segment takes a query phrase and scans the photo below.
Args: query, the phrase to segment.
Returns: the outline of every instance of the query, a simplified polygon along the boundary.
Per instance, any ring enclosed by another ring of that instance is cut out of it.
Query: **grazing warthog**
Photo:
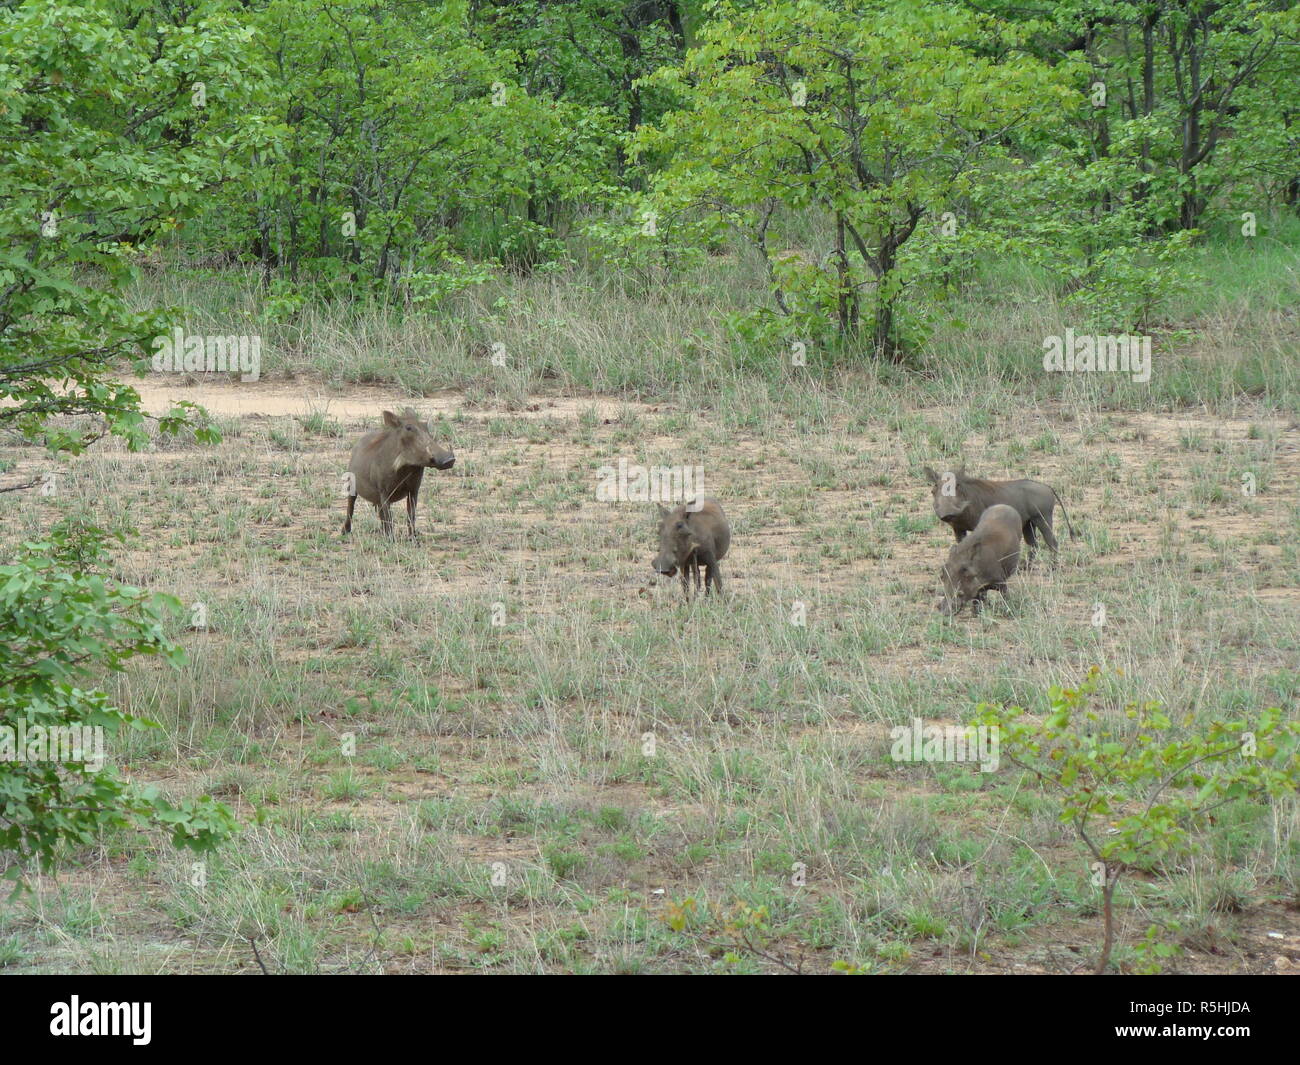
[[[973,531],[950,548],[948,559],[939,572],[945,593],[937,607],[944,615],[954,615],[960,612],[968,602],[975,602],[975,611],[990,588],[1007,593],[1006,582],[1017,570],[1021,535],[1021,519],[1015,508],[1004,504],[994,504],[986,510]]]
[[[353,448],[348,469],[353,481],[347,503],[347,515],[342,529],[343,535],[350,534],[355,503],[358,496],[376,505],[385,535],[393,536],[392,503],[405,499],[410,531],[413,537],[418,537],[415,521],[417,499],[425,468],[450,469],[454,464],[454,452],[435,443],[426,424],[408,406],[399,417],[388,410],[383,412],[383,427],[364,435]]]
[[[992,481],[967,476],[963,469],[941,475],[927,466],[922,469],[932,485],[933,507],[938,518],[950,525],[958,542],[975,529],[988,508],[1000,504],[1012,507],[1020,516],[1024,538],[1031,551],[1036,549],[1035,529],[1041,533],[1044,541],[1055,555],[1057,551],[1057,541],[1053,532],[1053,510],[1060,503],[1071,537],[1075,534],[1063,504],[1053,487],[1032,480]]]
[[[705,595],[712,589],[721,593],[722,581],[719,564],[729,550],[730,528],[722,509],[715,499],[707,498],[691,504],[684,504],[673,509],[659,508],[659,553],[652,564],[655,571],[670,578],[680,570],[683,591],[690,596],[689,575],[693,574],[695,590],[700,589],[700,566],[705,567]]]

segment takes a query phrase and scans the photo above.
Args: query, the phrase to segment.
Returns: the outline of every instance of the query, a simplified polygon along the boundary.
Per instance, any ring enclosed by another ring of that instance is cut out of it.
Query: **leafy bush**
[[[1029,716],[1021,707],[981,704],[976,724],[997,727],[1002,757],[1028,770],[1060,795],[1060,821],[1070,825],[1093,860],[1094,884],[1102,890],[1104,942],[1095,972],[1105,971],[1114,943],[1113,897],[1121,876],[1128,870],[1154,871],[1162,863],[1198,849],[1197,830],[1206,825],[1213,811],[1230,802],[1294,795],[1300,785],[1300,726],[1283,720],[1280,708],[1266,709],[1253,724],[1243,720],[1212,723],[1197,733],[1182,725],[1178,739],[1171,716],[1157,703],[1128,704],[1121,719],[1101,715],[1092,705],[1100,672],[1094,667],[1078,689],[1050,689],[1050,712],[1041,720]]]
[[[64,845],[87,845],[106,827],[154,824],[167,828],[175,845],[207,851],[232,832],[236,823],[226,808],[207,797],[172,802],[151,786],[139,786],[122,779],[109,764],[101,765],[89,744],[64,747],[71,757],[59,757],[53,729],[73,730],[62,735],[82,735],[85,727],[100,729],[108,741],[122,729],[158,727],[115,708],[91,678],[104,669],[120,672],[135,655],[160,655],[175,667],[184,663],[184,651],[164,636],[166,614],[181,607],[176,599],[112,583],[95,571],[105,558],[105,531],[73,520],[56,526],[44,540],[25,543],[13,563],[0,567],[0,627],[7,635],[0,647],[0,849],[15,856],[2,875],[17,882],[28,859],[49,868]]]

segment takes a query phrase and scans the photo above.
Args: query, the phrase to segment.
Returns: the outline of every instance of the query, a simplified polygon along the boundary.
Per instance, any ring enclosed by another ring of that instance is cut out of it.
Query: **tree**
[[[40,0],[0,9],[0,227],[0,399],[0,429],[43,445],[53,454],[76,454],[107,432],[140,449],[149,439],[137,392],[110,374],[113,359],[136,354],[166,328],[162,312],[135,312],[124,297],[139,252],[200,200],[206,188],[237,171],[258,122],[231,128],[254,76],[242,68],[252,34],[218,4],[191,10],[191,21],[164,31],[149,22],[147,5],[90,0],[69,4]],[[65,844],[84,844],[106,825],[164,825],[178,844],[209,849],[234,827],[228,811],[207,799],[176,804],[119,778],[110,766],[94,766],[81,744],[49,751],[49,736],[84,736],[80,728],[114,730],[141,723],[113,708],[93,680],[139,654],[159,654],[179,663],[180,652],[165,639],[162,626],[167,601],[105,581],[103,531],[83,524],[58,526],[0,568],[0,749],[0,847],[16,856],[3,875],[18,878],[27,858],[49,864]],[[157,421],[163,434],[192,427],[201,441],[216,438],[184,403]]]
[[[1077,95],[1046,63],[1010,49],[996,21],[950,4],[918,5],[887,0],[834,4],[806,0],[768,4],[741,11],[722,3],[702,27],[682,69],[666,68],[653,78],[685,100],[655,128],[643,129],[636,143],[644,160],[663,164],[653,183],[655,210],[667,221],[703,211],[736,227],[755,245],[767,263],[773,302],[788,319],[829,320],[842,340],[866,333],[877,356],[898,361],[904,353],[896,320],[900,299],[913,279],[901,265],[901,251],[929,215],[936,217],[988,176],[983,163],[1004,151],[1011,130],[1057,124],[1064,108],[1077,104]],[[829,244],[808,256],[780,256],[779,235],[793,213],[812,209],[828,218]]]
[[[1064,0],[1035,9],[1018,2],[997,0],[1001,16],[1030,30],[1036,51],[1045,58],[1084,59],[1091,72],[1090,82],[1102,89],[1102,101],[1083,125],[1091,131],[1095,155],[1106,156],[1115,126],[1138,122],[1145,138],[1136,193],[1170,198],[1177,208],[1161,225],[1167,231],[1195,229],[1217,193],[1238,183],[1255,164],[1255,156],[1268,153],[1262,141],[1271,139],[1288,123],[1287,109],[1273,106],[1279,95],[1292,98],[1300,67],[1300,10],[1287,0],[1137,0],[1118,4],[1112,0]]]
[[[608,118],[597,108],[551,96],[543,78],[532,86],[513,69],[527,64],[505,44],[480,41],[464,0],[424,4],[378,5],[360,0],[273,0],[250,16],[272,80],[255,106],[279,137],[258,155],[258,168],[223,192],[220,211],[207,212],[192,237],[256,257],[268,282],[277,273],[342,281],[389,297],[419,302],[483,279],[484,272],[465,266],[472,256],[527,270],[556,250],[548,242],[562,208],[584,200],[613,153]],[[476,241],[468,237],[493,230],[493,239]]]
[[[151,723],[122,712],[95,685],[104,670],[118,672],[135,655],[163,655],[174,667],[184,663],[184,652],[164,636],[166,614],[181,607],[176,600],[108,582],[98,571],[106,561],[104,531],[82,522],[57,525],[44,540],[24,543],[13,563],[0,566],[0,682],[0,850],[13,857],[0,875],[16,881],[30,860],[49,868],[66,845],[91,845],[105,827],[150,826],[164,827],[176,845],[202,852],[213,848],[236,828],[229,810],[207,797],[171,802],[153,786],[137,786],[120,778],[112,765],[102,761],[104,733],[109,741],[124,728],[151,728]]]
[[[122,292],[135,272],[139,250],[175,226],[178,218],[202,201],[204,190],[240,170],[241,147],[258,134],[257,122],[234,128],[250,78],[240,73],[252,32],[220,10],[172,33],[152,32],[138,19],[127,29],[113,2],[89,0],[76,4],[29,2],[0,12],[0,143],[0,353],[0,429],[45,442],[52,452],[78,453],[105,432],[123,436],[133,448],[145,443],[147,417],[141,412],[136,391],[106,373],[113,359],[136,355],[170,327],[162,311],[133,311]],[[158,423],[165,434],[181,431],[191,404],[181,404]],[[91,417],[94,427],[60,428],[51,419],[78,415]]]
[[[1156,702],[1126,705],[1120,718],[1100,714],[1092,705],[1100,677],[1096,666],[1078,689],[1052,688],[1049,694],[1050,712],[1039,720],[1020,707],[980,704],[975,724],[998,729],[1001,756],[1030,772],[1060,797],[1060,821],[1071,827],[1093,861],[1094,881],[1101,891],[1104,938],[1095,973],[1106,971],[1115,942],[1114,898],[1122,876],[1130,870],[1149,869],[1197,849],[1196,831],[1207,824],[1213,812],[1229,802],[1285,797],[1300,789],[1299,726],[1283,721],[1281,709],[1266,709],[1256,721],[1214,721],[1202,729],[1176,728],[1168,713]]]

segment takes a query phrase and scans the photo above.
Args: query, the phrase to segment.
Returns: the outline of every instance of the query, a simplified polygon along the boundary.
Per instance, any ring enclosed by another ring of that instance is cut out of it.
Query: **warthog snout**
[[[388,425],[390,429],[395,430],[398,437],[398,446],[394,468],[409,467],[430,467],[442,470],[451,468],[454,463],[454,456],[451,450],[436,443],[426,425],[416,419],[408,409],[398,421],[398,425]]]
[[[934,497],[934,509],[940,520],[950,524],[961,515],[970,509],[971,504],[969,500],[945,496],[937,492]]]
[[[678,566],[676,557],[679,549],[679,539],[683,544],[689,541],[689,530],[685,520],[680,519],[673,522],[665,521],[668,512],[661,508],[660,517],[661,522],[660,535],[661,544],[659,553],[652,562],[652,567],[656,573],[671,578],[676,574]]]
[[[677,568],[671,559],[666,559],[661,556],[656,558],[652,564],[653,569],[661,575],[671,578],[676,574]]]
[[[968,602],[977,601],[984,586],[974,567],[967,562],[954,567],[946,564],[940,570],[940,581],[943,591],[937,602],[936,607],[941,614],[948,616],[959,614]]]

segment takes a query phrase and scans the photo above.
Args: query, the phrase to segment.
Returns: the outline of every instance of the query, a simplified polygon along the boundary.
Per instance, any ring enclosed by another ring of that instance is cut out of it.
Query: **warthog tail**
[[[1076,539],[1076,535],[1068,516],[1064,504],[1056,490],[1052,488],[1053,495],[1056,499],[1057,503],[1061,508],[1063,516],[1065,518],[1068,530],[1072,539]]]

